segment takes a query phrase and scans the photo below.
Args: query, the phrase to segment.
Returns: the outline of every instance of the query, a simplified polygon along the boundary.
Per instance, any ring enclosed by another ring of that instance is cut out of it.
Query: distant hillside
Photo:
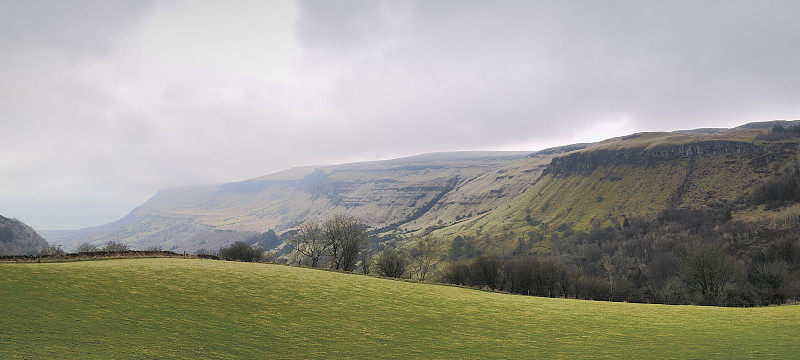
[[[372,228],[379,228],[385,233],[415,231],[466,216],[478,216],[505,204],[508,198],[516,196],[535,180],[553,156],[564,151],[553,150],[542,156],[525,157],[530,153],[516,152],[476,152],[428,154],[393,160],[294,169],[245,181],[225,184],[163,190],[122,219],[103,226],[75,231],[46,231],[44,236],[69,248],[85,240],[99,244],[112,240],[125,242],[135,248],[162,247],[166,250],[196,250],[202,248],[217,248],[233,241],[254,237],[270,229],[281,232],[291,229],[307,219],[324,217],[339,212],[356,216]]]
[[[50,241],[64,244],[68,248],[82,241],[101,243],[111,240],[127,242],[134,248],[161,247],[166,250],[193,251],[202,248],[216,248],[236,240],[251,239],[270,229],[282,234],[308,219],[319,219],[337,212],[350,214],[360,219],[383,240],[402,242],[411,236],[431,233],[450,242],[457,236],[469,236],[484,250],[505,254],[511,252],[519,241],[543,238],[535,247],[540,251],[548,251],[553,236],[575,230],[586,230],[598,225],[618,224],[631,217],[653,218],[666,208],[702,208],[711,203],[732,202],[747,196],[767,179],[797,165],[799,139],[791,134],[771,134],[776,125],[791,127],[794,122],[765,122],[749,124],[731,129],[704,129],[634,134],[591,144],[578,144],[529,153],[473,152],[428,154],[392,160],[328,166],[298,168],[241,182],[163,190],[122,219],[99,227],[75,231],[43,232]],[[758,208],[734,210],[734,217],[760,217]]]
[[[26,224],[16,219],[12,219],[0,216],[0,255],[26,255],[37,254],[44,247],[48,246],[48,243],[32,228]]]

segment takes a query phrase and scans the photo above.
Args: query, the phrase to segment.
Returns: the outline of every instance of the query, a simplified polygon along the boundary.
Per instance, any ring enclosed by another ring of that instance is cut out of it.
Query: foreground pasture
[[[800,305],[749,309],[596,302],[508,295],[439,285],[419,284],[286,266],[189,259],[124,259],[57,263],[0,264],[0,358],[220,358],[566,358],[587,357],[644,358],[798,358],[800,352]]]

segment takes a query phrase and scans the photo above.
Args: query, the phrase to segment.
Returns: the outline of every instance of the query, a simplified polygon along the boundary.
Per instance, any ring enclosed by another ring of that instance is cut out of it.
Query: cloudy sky
[[[800,118],[800,1],[561,1],[372,1],[78,1],[0,0],[0,215],[19,218],[38,229],[66,229],[97,225],[120,218],[162,188],[242,180],[296,166],[382,159],[435,151],[475,150],[531,150],[622,135],[633,132],[708,127],[731,127],[754,121]]]

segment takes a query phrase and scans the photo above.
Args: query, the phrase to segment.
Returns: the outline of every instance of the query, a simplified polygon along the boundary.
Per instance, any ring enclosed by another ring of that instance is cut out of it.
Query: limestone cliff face
[[[670,161],[690,160],[697,157],[706,156],[733,155],[743,155],[749,158],[749,165],[755,168],[761,168],[775,161],[785,159],[797,151],[797,143],[757,144],[752,142],[713,140],[674,145],[664,145],[649,147],[639,147],[619,149],[601,149],[575,152],[562,156],[554,158],[543,174],[557,176],[569,176],[574,174],[589,175],[599,168],[612,166],[627,165],[642,167],[654,166]]]
[[[27,255],[38,254],[42,247],[48,246],[48,243],[31,227],[18,220],[0,216],[0,255]]]

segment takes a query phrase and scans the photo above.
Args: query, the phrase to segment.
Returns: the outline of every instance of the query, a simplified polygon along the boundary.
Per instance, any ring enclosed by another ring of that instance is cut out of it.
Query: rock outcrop
[[[797,152],[797,143],[759,144],[749,142],[714,140],[674,145],[663,145],[651,147],[638,147],[619,149],[598,149],[575,152],[562,156],[554,158],[545,171],[543,175],[568,176],[575,174],[588,175],[601,167],[626,165],[648,167],[668,161],[687,160],[700,156],[735,155],[746,155],[750,159],[750,165],[756,168],[765,166],[777,160],[783,159]]]

